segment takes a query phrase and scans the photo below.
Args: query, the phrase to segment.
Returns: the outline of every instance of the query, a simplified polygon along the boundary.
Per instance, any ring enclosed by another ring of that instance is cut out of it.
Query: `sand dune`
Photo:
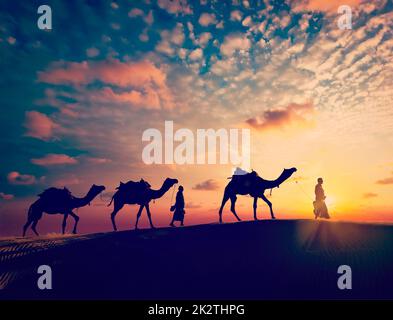
[[[0,286],[2,299],[38,299],[42,298],[57,299],[259,299],[298,299],[313,298],[320,299],[393,298],[392,278],[393,264],[393,226],[309,220],[266,220],[262,221],[218,225],[214,224],[179,228],[167,228],[152,230],[127,231],[71,236],[61,236],[55,235],[37,238],[24,238],[4,239],[0,241]],[[351,266],[353,275],[353,289],[341,291],[337,287],[337,267],[344,264]],[[44,264],[51,266],[53,273],[53,290],[39,290],[36,283],[38,278],[37,267]]]

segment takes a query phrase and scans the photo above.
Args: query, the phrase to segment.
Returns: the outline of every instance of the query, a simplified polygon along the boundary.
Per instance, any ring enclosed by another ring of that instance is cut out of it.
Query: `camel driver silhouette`
[[[330,217],[328,213],[328,209],[325,202],[326,197],[322,186],[323,182],[323,178],[318,178],[317,182],[318,182],[316,186],[315,187],[315,201],[313,202],[315,219],[320,218],[324,218],[329,219]]]
[[[184,190],[183,186],[179,186],[178,191],[176,197],[176,202],[172,207],[171,205],[170,211],[174,211],[173,217],[170,226],[174,227],[174,221],[179,221],[181,222],[181,226],[184,226],[184,219],[185,209],[184,211],[185,203],[183,194],[183,190]]]

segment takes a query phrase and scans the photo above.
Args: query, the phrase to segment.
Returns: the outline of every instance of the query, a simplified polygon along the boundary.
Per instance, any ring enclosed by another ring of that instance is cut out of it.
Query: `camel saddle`
[[[120,191],[121,192],[126,192],[141,193],[145,191],[151,187],[151,185],[146,181],[142,179],[141,180],[137,182],[133,181],[129,181],[125,183],[121,182],[120,183],[118,187],[116,189]]]
[[[261,179],[256,171],[252,170],[252,172],[248,172],[244,174],[236,174],[236,173],[227,179],[230,179],[235,183],[239,185],[243,185],[245,187],[251,187],[253,186],[258,182],[256,181]]]
[[[67,201],[73,198],[73,197],[71,193],[67,188],[63,188],[63,189],[51,187],[43,191],[43,192],[37,195],[41,198],[45,198],[49,199],[53,201],[57,201],[61,202],[63,201]]]

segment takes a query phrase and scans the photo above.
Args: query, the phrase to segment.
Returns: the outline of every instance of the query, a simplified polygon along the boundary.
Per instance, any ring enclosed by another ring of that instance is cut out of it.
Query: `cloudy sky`
[[[52,30],[44,31],[37,28],[39,1],[2,1],[0,5],[0,131],[1,159],[0,164],[0,236],[19,233],[28,207],[42,190],[50,186],[67,187],[77,196],[83,195],[93,183],[106,185],[107,191],[89,207],[80,209],[82,232],[110,230],[108,201],[119,181],[138,180],[143,177],[157,189],[166,177],[177,177],[184,186],[189,223],[215,222],[223,190],[232,169],[232,165],[147,165],[142,162],[142,132],[149,128],[163,129],[165,120],[172,120],[176,129],[251,128],[251,167],[266,179],[275,179],[285,167],[297,166],[298,172],[294,178],[273,192],[272,200],[279,218],[307,218],[312,216],[311,200],[316,177],[323,176],[330,210],[334,218],[367,221],[393,221],[393,157],[393,69],[393,2],[388,0],[366,1],[355,0],[243,1],[176,0],[114,1],[45,1],[52,9]],[[169,223],[170,191],[152,206],[153,217],[159,226]],[[341,15],[336,11],[341,4],[352,7],[352,30],[342,30],[336,25]],[[119,214],[120,227],[127,228],[135,221],[136,207],[131,205]],[[38,227],[44,231],[59,232],[61,216],[45,217]],[[244,197],[238,201],[238,212],[245,220],[252,217],[252,199]],[[267,206],[260,202],[259,217],[268,218]],[[228,207],[223,220],[233,221]]]

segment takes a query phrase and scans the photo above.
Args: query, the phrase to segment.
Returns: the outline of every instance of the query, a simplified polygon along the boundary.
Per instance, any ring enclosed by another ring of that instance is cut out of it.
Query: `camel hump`
[[[59,188],[52,187],[45,190],[41,193],[38,196],[41,198],[46,198],[48,199],[61,201],[68,200],[72,198],[72,195],[70,191],[66,188],[61,189]]]
[[[131,192],[135,192],[144,191],[151,187],[151,185],[146,181],[142,179],[141,180],[137,182],[133,181],[129,181],[125,183],[121,182],[120,183],[118,187],[116,189],[120,191]]]

